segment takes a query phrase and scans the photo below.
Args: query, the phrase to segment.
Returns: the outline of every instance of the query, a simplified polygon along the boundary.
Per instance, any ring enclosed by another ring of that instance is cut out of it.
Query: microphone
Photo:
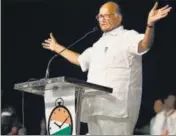
[[[54,59],[63,52],[67,49],[71,48],[72,47],[85,38],[90,34],[93,33],[99,29],[96,27],[95,27],[90,31],[88,32],[83,36],[77,40],[67,47],[62,50],[58,53],[53,56],[49,61],[47,65],[45,76],[45,78],[49,78],[49,71],[50,65],[53,59]]]

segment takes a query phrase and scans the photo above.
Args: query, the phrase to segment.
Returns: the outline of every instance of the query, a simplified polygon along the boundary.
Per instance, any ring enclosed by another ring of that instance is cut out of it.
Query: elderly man
[[[157,9],[158,3],[156,3],[151,11],[150,11],[146,25],[146,29],[145,34],[140,34],[134,30],[126,30],[121,24],[123,18],[120,12],[119,5],[113,2],[108,2],[100,7],[99,13],[96,17],[99,23],[100,28],[104,32],[101,38],[91,47],[87,49],[81,54],[74,52],[70,50],[66,50],[60,54],[62,56],[72,63],[80,66],[83,72],[88,71],[88,77],[87,81],[93,83],[106,86],[113,88],[113,93],[110,95],[104,95],[87,98],[83,99],[83,103],[82,116],[87,115],[86,118],[82,118],[82,120],[88,122],[88,126],[89,134],[94,135],[128,135],[133,134],[133,130],[137,120],[141,101],[142,87],[142,55],[148,51],[152,44],[154,38],[154,34],[155,22],[167,16],[171,9],[168,5],[162,8]],[[50,38],[46,40],[42,44],[44,48],[58,53],[65,48],[65,47],[57,42],[51,32]]]

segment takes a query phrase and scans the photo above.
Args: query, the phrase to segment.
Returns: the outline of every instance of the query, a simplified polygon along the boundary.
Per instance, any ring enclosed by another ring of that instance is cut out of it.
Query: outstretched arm
[[[147,29],[146,27],[145,35],[142,41],[139,43],[138,50],[139,53],[144,51],[151,47],[152,43],[153,45],[154,35],[154,31],[155,23],[161,19],[166,17],[172,8],[167,5],[159,9],[157,9],[158,5],[158,2],[156,2],[154,6],[150,12],[149,13],[147,23]]]
[[[68,49],[64,50],[61,54],[60,52],[61,51],[64,49],[65,49],[65,47],[58,43],[57,42],[52,33],[50,33],[50,38],[49,38],[42,43],[43,47],[43,48],[53,51],[57,53],[60,53],[60,55],[66,59],[70,62],[74,64],[79,66],[78,58],[80,54],[75,52]]]

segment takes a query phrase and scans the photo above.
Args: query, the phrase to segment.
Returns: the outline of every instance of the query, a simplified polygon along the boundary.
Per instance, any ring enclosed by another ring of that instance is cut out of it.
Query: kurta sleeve
[[[144,51],[139,53],[138,50],[139,42],[143,39],[145,35],[143,34],[141,34],[133,30],[132,30],[127,34],[126,38],[128,39],[126,39],[128,43],[128,51],[133,54],[137,55],[141,55],[140,56],[148,52],[149,49],[148,49]]]
[[[78,58],[78,61],[83,72],[84,72],[88,71],[90,63],[90,58],[92,51],[92,47],[90,47],[84,51]]]

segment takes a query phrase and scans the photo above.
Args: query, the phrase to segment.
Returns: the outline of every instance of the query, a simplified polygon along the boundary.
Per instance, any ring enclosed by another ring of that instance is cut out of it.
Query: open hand
[[[48,39],[43,42],[45,43],[42,43],[43,47],[44,48],[52,51],[56,51],[57,45],[58,47],[58,44],[52,33],[50,33],[50,38],[48,38]]]
[[[148,23],[147,21],[148,25],[152,25],[150,26],[154,25],[154,23],[161,19],[166,17],[171,10],[173,8],[168,6],[170,5],[167,5],[159,9],[157,9],[158,5],[158,2],[156,2],[154,6],[150,12],[148,18]]]

